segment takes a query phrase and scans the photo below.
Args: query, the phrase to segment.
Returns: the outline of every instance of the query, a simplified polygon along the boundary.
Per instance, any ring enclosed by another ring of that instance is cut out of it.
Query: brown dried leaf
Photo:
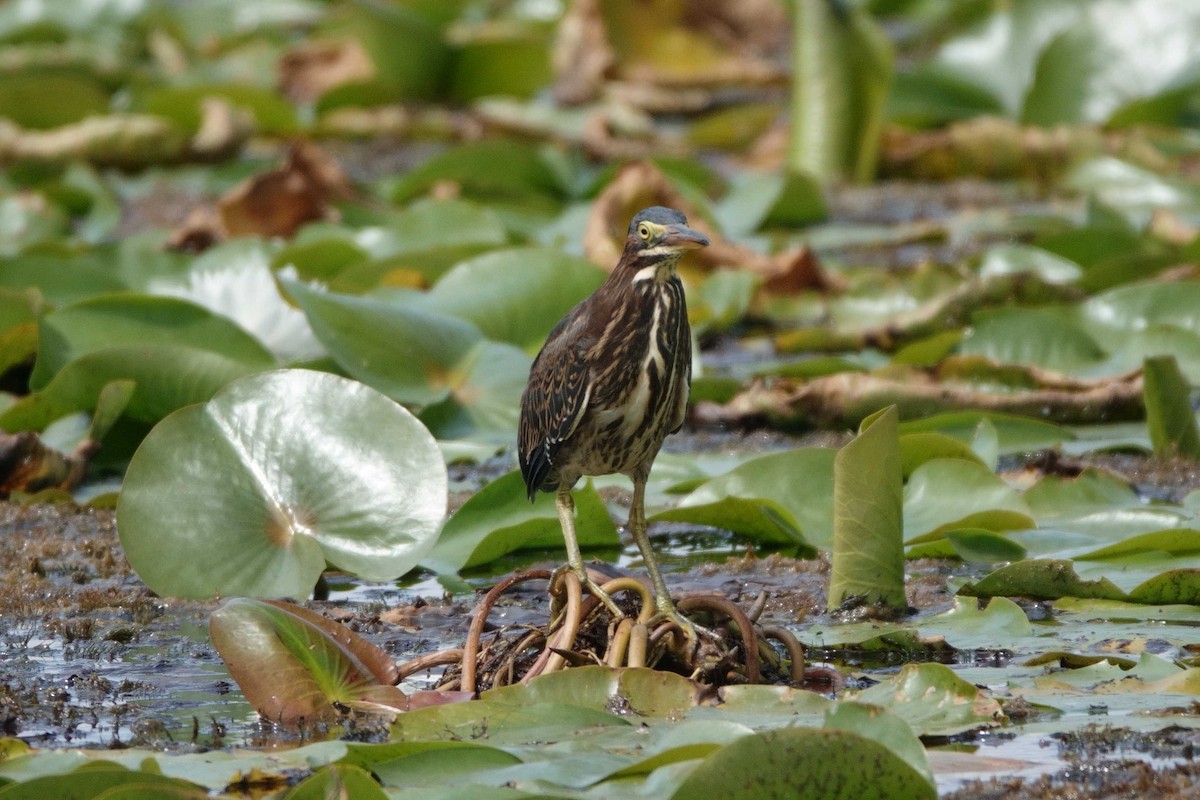
[[[580,104],[599,98],[605,78],[615,62],[615,57],[607,39],[607,32],[599,10],[599,0],[576,0],[566,11],[559,25],[553,53],[553,67],[557,77],[552,92],[558,101],[567,104]]]
[[[684,265],[707,272],[721,268],[743,269],[761,275],[769,291],[792,292],[808,289],[830,290],[840,288],[836,280],[825,274],[815,256],[805,248],[798,248],[774,255],[766,255],[724,238],[698,214],[695,208],[671,183],[667,176],[649,161],[639,161],[624,165],[595,201],[584,232],[583,247],[587,258],[608,271],[613,269],[620,258],[629,221],[638,211],[648,206],[661,205],[677,209],[689,219],[689,225],[705,234],[712,241],[709,247],[690,252],[685,256]]]
[[[302,224],[313,221],[335,219],[337,214],[330,204],[331,199],[350,196],[352,192],[344,174],[334,161],[315,144],[300,140],[293,145],[283,165],[241,183],[218,201],[217,207],[224,230],[228,236],[251,235],[290,237]]]
[[[1085,424],[1141,419],[1144,414],[1142,397],[1143,387],[1140,371],[1105,380],[1077,382],[1074,386],[1059,385],[1019,392],[982,390],[960,384],[942,383],[933,375],[912,371],[901,376],[870,373],[838,373],[801,382],[781,378],[769,383],[753,382],[725,405],[702,404],[695,413],[701,421],[740,424],[760,424],[763,420],[787,427],[802,425],[820,427],[853,426],[882,407],[896,404],[903,419],[919,418],[946,411],[970,409],[1035,417],[1060,424]]]
[[[54,488],[68,491],[79,483],[86,474],[90,460],[100,446],[89,438],[81,443],[72,454],[65,454],[44,444],[36,432],[27,431],[11,434],[0,430],[0,497],[7,497],[13,492],[18,491],[32,494],[45,489]]]
[[[790,28],[783,6],[773,0],[745,0],[735,3],[707,0],[682,4],[669,0],[612,0],[604,5],[595,0],[575,0],[561,22],[553,60],[557,76],[555,94],[561,102],[578,103],[599,98],[607,79],[678,88],[710,87],[731,84],[758,86],[783,83],[787,79],[786,58]],[[609,36],[609,28],[622,30],[621,36]]]
[[[278,63],[279,85],[282,92],[292,100],[301,103],[311,103],[332,88],[348,83],[363,82],[375,77],[376,69],[369,55],[357,39],[309,42],[286,52]]]

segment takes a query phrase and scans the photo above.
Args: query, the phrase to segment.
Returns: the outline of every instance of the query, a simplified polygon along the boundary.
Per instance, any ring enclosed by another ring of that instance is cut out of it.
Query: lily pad
[[[363,385],[332,375],[301,370],[283,370],[244,378],[228,385],[205,405],[188,407],[167,418],[149,434],[130,463],[117,513],[121,542],[127,556],[144,581],[159,594],[204,597],[235,595],[302,596],[310,591],[327,562],[370,580],[391,580],[416,566],[432,546],[445,514],[447,475],[441,455],[430,433],[403,408]]]

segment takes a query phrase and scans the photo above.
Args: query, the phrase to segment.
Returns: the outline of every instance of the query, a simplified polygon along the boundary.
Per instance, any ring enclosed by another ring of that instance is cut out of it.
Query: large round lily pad
[[[432,546],[444,518],[447,498],[447,472],[433,437],[407,410],[370,388],[339,376],[304,370],[278,370],[232,381],[205,404],[186,407],[166,418],[150,432],[131,461],[118,508],[118,531],[128,559],[143,580],[159,594],[198,597],[245,595],[269,597],[307,595],[327,563],[371,580],[390,580],[412,569]]]

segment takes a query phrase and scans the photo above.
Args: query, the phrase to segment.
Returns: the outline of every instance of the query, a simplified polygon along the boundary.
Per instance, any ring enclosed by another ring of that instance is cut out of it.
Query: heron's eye
[[[641,223],[638,228],[638,234],[644,241],[649,241],[651,234],[651,230],[649,225],[645,223]]]

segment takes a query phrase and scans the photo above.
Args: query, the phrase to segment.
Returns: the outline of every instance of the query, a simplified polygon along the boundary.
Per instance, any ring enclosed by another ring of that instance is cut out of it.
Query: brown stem
[[[412,675],[435,667],[448,665],[461,662],[463,654],[463,648],[453,648],[422,655],[405,662],[397,666],[397,683]]]
[[[547,645],[535,662],[521,679],[520,683],[526,684],[534,677],[545,672],[553,672],[562,668],[566,658],[557,653],[553,652],[554,648],[565,649],[572,647],[581,622],[582,584],[577,575],[571,571],[559,572],[559,580],[565,582],[567,597],[567,604],[561,626],[552,638],[548,639]],[[551,586],[552,594],[556,587]]]
[[[775,626],[763,626],[759,629],[764,638],[773,639],[782,643],[787,651],[791,661],[790,669],[791,681],[794,685],[799,685],[804,681],[805,661],[804,647],[791,632],[781,627]]]
[[[480,646],[480,638],[492,607],[503,593],[512,586],[530,580],[548,580],[552,574],[546,570],[532,570],[512,575],[493,586],[481,602],[471,623],[463,649],[461,675],[461,691],[476,692],[476,662]]]
[[[744,643],[746,678],[749,683],[758,683],[760,679],[760,661],[757,638],[753,624],[742,609],[732,602],[722,597],[710,595],[688,598],[680,601],[679,608],[685,611],[704,609],[724,614],[736,625]]]

